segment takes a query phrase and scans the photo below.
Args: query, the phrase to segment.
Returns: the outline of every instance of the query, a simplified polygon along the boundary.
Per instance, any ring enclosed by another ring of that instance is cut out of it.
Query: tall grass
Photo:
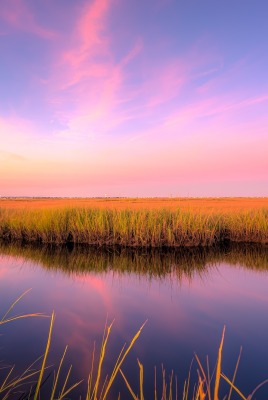
[[[8,240],[21,240],[26,242],[52,243],[57,244],[68,243],[87,244],[101,246],[111,246],[118,245],[124,247],[167,247],[202,246],[209,246],[227,241],[242,242],[268,243],[268,209],[263,209],[237,213],[199,213],[195,211],[173,211],[165,209],[159,210],[106,210],[85,208],[69,209],[16,209],[0,208],[0,238]]]
[[[20,399],[49,400],[60,400],[76,398],[71,396],[73,392],[84,380],[79,380],[72,384],[69,384],[72,366],[68,369],[66,376],[62,376],[62,367],[65,360],[67,348],[66,347],[55,372],[53,381],[50,388],[46,388],[46,394],[41,389],[44,382],[45,373],[49,368],[47,364],[55,318],[54,311],[51,316],[48,335],[44,353],[40,358],[41,364],[39,369],[33,368],[35,362],[20,375],[13,377],[14,371],[14,366],[10,368],[7,374],[0,383],[0,394],[2,400],[7,400],[15,397]],[[250,395],[245,396],[235,384],[235,380],[241,354],[241,349],[234,371],[233,376],[230,380],[222,371],[222,362],[225,331],[224,327],[219,347],[216,365],[211,375],[210,368],[207,357],[206,368],[202,365],[199,357],[195,355],[197,366],[197,379],[192,394],[190,389],[191,369],[185,382],[182,394],[179,394],[177,379],[172,372],[168,380],[165,372],[162,368],[162,387],[157,386],[155,377],[154,400],[220,400],[220,387],[223,382],[227,383],[229,388],[223,399],[232,400],[233,393],[235,393],[235,399],[251,400],[261,386],[268,383],[268,379],[257,386]],[[139,337],[145,324],[137,331],[128,345],[124,344],[112,368],[111,373],[105,376],[103,370],[103,365],[108,349],[108,343],[113,323],[105,327],[102,342],[98,356],[93,352],[92,362],[88,376],[86,394],[78,398],[82,400],[107,400],[115,397],[110,392],[117,376],[122,375],[122,385],[126,385],[130,395],[134,400],[145,400],[144,389],[144,369],[142,364],[138,359],[139,379],[138,388],[132,388],[123,370],[123,363]],[[39,314],[28,314],[11,317],[8,316],[16,304],[27,292],[27,291],[12,304],[0,321],[0,325],[22,318],[41,316]],[[116,398],[120,399],[120,392]]]

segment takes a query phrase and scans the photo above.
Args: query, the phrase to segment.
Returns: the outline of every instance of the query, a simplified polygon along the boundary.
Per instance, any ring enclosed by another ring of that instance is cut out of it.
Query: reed
[[[39,369],[33,368],[36,363],[36,361],[31,365],[20,375],[13,377],[15,367],[11,367],[7,374],[0,383],[0,389],[1,399],[5,400],[12,399],[20,393],[20,399],[29,399],[33,397],[36,400],[48,399],[53,400],[63,400],[67,398],[72,400],[72,392],[81,384],[83,380],[79,380],[72,384],[69,384],[72,366],[70,366],[65,377],[62,377],[62,367],[65,360],[67,349],[66,347],[57,367],[51,387],[47,389],[46,394],[42,393],[41,388],[45,380],[45,373],[49,368],[47,365],[48,356],[50,349],[53,327],[55,319],[54,313],[51,314],[50,323],[48,335],[44,353],[38,361],[42,363]],[[223,381],[227,382],[229,389],[223,399],[231,400],[234,392],[236,400],[238,395],[240,399],[245,400],[252,399],[261,386],[268,382],[267,380],[258,385],[249,396],[245,396],[235,384],[235,379],[241,354],[240,352],[234,371],[232,379],[229,379],[222,371],[223,344],[224,344],[225,327],[224,327],[219,347],[217,360],[214,372],[211,377],[208,361],[206,370],[197,355],[195,357],[197,364],[197,380],[192,393],[190,389],[191,369],[188,378],[185,382],[183,391],[181,395],[178,392],[178,386],[176,377],[174,377],[172,372],[168,380],[165,371],[162,367],[162,387],[159,388],[156,383],[156,372],[155,377],[154,400],[160,399],[165,400],[188,400],[192,399],[199,400],[220,400],[220,386]],[[109,338],[112,328],[113,322],[105,328],[102,342],[98,358],[93,351],[92,363],[87,382],[87,391],[84,397],[80,396],[79,399],[92,400],[106,400],[109,398],[115,398],[111,394],[111,389],[117,376],[121,375],[123,379],[121,384],[125,384],[127,389],[134,400],[145,400],[143,385],[144,381],[144,367],[138,359],[139,379],[138,389],[133,389],[128,379],[123,371],[123,363],[139,337],[145,324],[137,331],[128,345],[124,344],[115,362],[109,375],[104,376],[103,367],[104,360],[107,354]],[[1,324],[7,323],[22,318],[40,316],[39,314],[31,314],[21,315],[9,318],[8,316],[16,304],[27,292],[18,298],[10,307],[1,320]],[[120,393],[117,398],[120,399]]]
[[[200,246],[205,247],[228,241],[241,242],[268,243],[268,209],[245,211],[224,214],[219,212],[201,213],[191,210],[187,211],[162,209],[163,210],[119,210],[80,208],[60,209],[24,209],[0,208],[0,238],[11,241],[20,240],[27,242],[32,242],[56,244],[71,243],[104,246],[114,246],[142,248],[147,247],[179,247]]]

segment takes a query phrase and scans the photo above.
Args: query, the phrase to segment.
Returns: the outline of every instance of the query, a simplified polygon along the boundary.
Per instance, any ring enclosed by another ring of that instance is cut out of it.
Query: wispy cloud
[[[225,115],[231,114],[235,116],[235,112],[241,110],[257,105],[264,103],[268,101],[268,95],[264,94],[256,97],[252,97],[245,99],[241,99],[234,100],[229,96],[217,96],[197,99],[196,101],[185,106],[182,106],[180,110],[171,114],[166,116],[164,123],[164,126],[169,127],[176,127],[182,126],[195,120],[200,118],[218,116]]]
[[[19,154],[10,152],[2,151],[0,149],[0,160],[2,160],[4,162],[8,162],[9,160],[14,161],[19,161],[17,162],[24,161],[27,159],[25,157]]]
[[[115,39],[108,30],[109,17],[113,3],[111,0],[96,0],[80,9],[80,15],[67,41],[68,45],[63,45],[64,49],[60,48],[51,67],[51,75],[48,101],[54,106],[56,118],[66,126],[65,132],[58,132],[59,135],[68,134],[72,135],[76,132],[92,135],[92,131],[103,131],[103,127],[109,119],[109,128],[123,120],[122,113],[117,112],[117,107],[129,99],[130,91],[124,93],[124,86],[126,79],[128,66],[142,50],[142,42],[141,38],[136,38],[128,50],[120,59],[116,59],[114,53]]]
[[[121,0],[96,0],[54,3],[50,1],[42,3],[24,0],[2,0],[0,11],[1,37],[6,55],[3,59],[3,78],[1,82],[0,141],[0,180],[11,178],[23,187],[23,183],[48,193],[50,188],[60,191],[71,185],[74,192],[76,188],[124,186],[141,185],[144,191],[151,181],[157,187],[178,181],[214,179],[230,179],[237,174],[245,180],[247,176],[263,176],[267,166],[263,149],[267,143],[266,139],[268,88],[262,70],[264,56],[256,61],[252,55],[230,50],[231,43],[222,41],[218,31],[212,29],[202,30],[197,24],[190,29],[182,22],[178,29],[177,20],[167,17],[178,11],[178,3],[173,0],[150,1],[143,4]],[[188,8],[181,3],[180,10],[188,15]],[[254,166],[250,171],[248,159]],[[185,30],[187,38],[182,35]]]
[[[101,78],[107,75],[109,68],[107,64],[107,57],[109,57],[109,40],[105,29],[109,8],[111,5],[111,0],[96,0],[81,8],[81,14],[75,25],[75,28],[68,39],[69,46],[58,56],[60,60],[59,64],[67,74],[63,76],[63,89],[81,82],[88,77]],[[101,58],[105,58],[105,62],[101,61]]]
[[[26,2],[22,0],[5,0],[1,2],[0,15],[0,20],[4,21],[8,26],[14,29],[22,31],[29,32],[40,37],[47,39],[51,39],[55,37],[56,33],[52,30],[48,29],[36,20],[36,18],[32,11],[29,9]]]

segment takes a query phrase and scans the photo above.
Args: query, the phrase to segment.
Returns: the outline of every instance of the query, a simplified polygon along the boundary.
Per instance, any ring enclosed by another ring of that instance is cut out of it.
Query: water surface
[[[173,369],[177,376],[181,390],[195,352],[203,362],[208,354],[212,367],[215,363],[222,330],[226,324],[226,334],[223,358],[223,370],[231,378],[241,344],[243,349],[236,385],[247,395],[262,381],[268,378],[268,252],[267,247],[249,246],[229,246],[219,249],[187,249],[174,252],[132,251],[115,249],[103,251],[87,248],[63,248],[1,245],[0,247],[0,295],[2,316],[16,298],[27,289],[33,288],[16,306],[12,313],[41,312],[49,315],[54,309],[56,316],[49,362],[56,365],[67,343],[69,347],[66,365],[73,364],[72,380],[86,379],[90,368],[94,340],[98,349],[100,344],[106,319],[115,320],[110,338],[105,367],[105,371],[109,371],[123,343],[128,342],[144,322],[148,321],[123,367],[125,373],[138,393],[138,373],[137,358],[145,365],[145,398],[153,398],[155,365],[160,382],[162,363],[168,376]],[[24,369],[44,351],[49,324],[49,320],[45,318],[31,318],[0,326],[1,366],[16,365],[17,372]],[[120,390],[125,398],[130,398],[120,377],[114,388],[115,394]],[[268,398],[268,385],[256,393],[258,399]],[[83,394],[85,389],[82,384],[71,398],[78,398],[79,393]],[[50,384],[51,376],[42,389],[45,394]],[[195,362],[192,367],[193,382],[197,366]],[[1,377],[6,371],[1,370]]]

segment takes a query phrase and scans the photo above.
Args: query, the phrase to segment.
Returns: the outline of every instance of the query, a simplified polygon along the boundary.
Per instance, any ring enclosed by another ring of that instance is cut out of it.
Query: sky
[[[0,196],[49,196],[72,197],[117,196],[191,196],[268,196],[268,0],[142,0],[0,0]]]

